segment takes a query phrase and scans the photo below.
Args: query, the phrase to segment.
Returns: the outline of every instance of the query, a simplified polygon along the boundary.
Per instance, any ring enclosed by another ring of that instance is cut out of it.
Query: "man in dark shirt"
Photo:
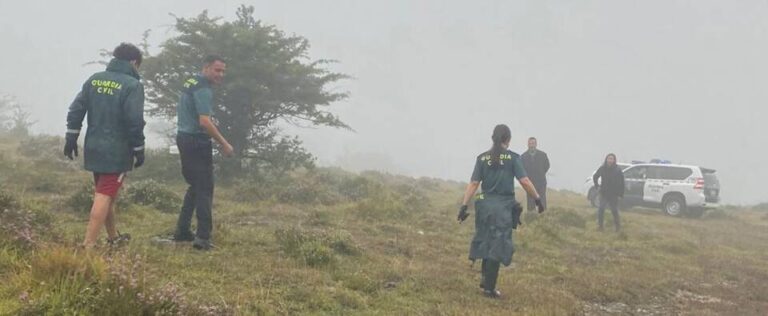
[[[528,141],[528,151],[522,154],[522,158],[523,166],[527,174],[540,196],[542,204],[546,207],[546,197],[547,183],[546,174],[550,167],[550,163],[546,153],[537,149],[537,139],[534,137],[530,137]],[[530,195],[528,195],[527,204],[527,209],[532,210],[536,207],[534,198]]]

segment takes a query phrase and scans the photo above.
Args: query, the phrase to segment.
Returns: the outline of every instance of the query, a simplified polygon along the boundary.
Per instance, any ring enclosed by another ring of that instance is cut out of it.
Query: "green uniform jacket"
[[[514,248],[512,232],[517,226],[522,209],[514,196],[514,181],[527,177],[519,155],[511,151],[505,150],[499,156],[500,166],[493,167],[490,152],[485,152],[477,157],[471,181],[481,182],[483,193],[478,196],[475,203],[475,223],[476,233],[471,243],[469,256],[470,260],[489,259],[500,262],[505,265],[511,264]]]
[[[512,233],[518,223],[516,222],[522,209],[513,196],[489,194],[487,195],[482,195],[476,200],[475,205],[476,214],[475,219],[475,224],[476,232],[471,244],[469,257],[471,260],[484,259],[489,259],[500,262],[506,266],[510,265],[514,251],[515,251],[513,242]]]
[[[82,126],[82,122],[87,113],[88,121],[84,149],[84,169],[98,173],[122,173],[132,169],[133,161],[133,151],[143,150],[145,138],[143,132],[145,122],[143,117],[144,109],[144,88],[134,67],[127,61],[112,58],[105,71],[94,74],[83,84],[82,89],[70,106],[67,118],[67,133],[79,134]]]

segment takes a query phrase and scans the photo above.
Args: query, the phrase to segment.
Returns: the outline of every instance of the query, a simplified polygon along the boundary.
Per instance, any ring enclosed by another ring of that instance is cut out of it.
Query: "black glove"
[[[517,202],[515,202],[512,210],[513,212],[513,229],[516,229],[517,227],[522,225],[521,217],[522,211],[523,213],[523,208],[521,204]]]
[[[70,160],[74,160],[74,157],[78,156],[78,152],[77,141],[79,134],[71,133],[67,133],[65,137],[66,141],[66,143],[64,149],[64,155],[70,159]]]
[[[538,210],[538,213],[543,213],[545,210],[545,208],[540,198],[536,199],[535,200],[535,204]]]
[[[145,160],[145,153],[144,149],[140,149],[142,150],[137,150],[133,152],[134,162],[135,160],[134,167],[137,168],[143,165]]]
[[[462,222],[468,218],[470,214],[468,212],[468,206],[466,205],[462,205],[458,214],[457,220],[461,223]]]

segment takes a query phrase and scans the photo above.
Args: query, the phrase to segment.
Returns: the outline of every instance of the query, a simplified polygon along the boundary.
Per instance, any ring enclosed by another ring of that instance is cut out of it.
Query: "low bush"
[[[299,171],[279,178],[252,180],[241,180],[235,183],[235,193],[236,199],[242,202],[246,202],[258,200],[268,200],[273,199],[282,203],[301,204],[315,204],[332,205],[340,202],[345,198],[338,193],[332,183],[327,182],[324,174],[318,174],[315,169]]]
[[[146,273],[142,257],[120,253],[110,257],[102,257],[92,254],[78,254],[65,248],[51,248],[39,253],[30,261],[32,266],[21,277],[26,277],[29,287],[22,290],[21,296],[24,305],[12,314],[23,315],[59,314],[88,315],[223,315],[233,314],[230,310],[214,305],[208,305],[188,301],[182,291],[176,286],[170,283],[158,288],[148,287],[151,276]]]
[[[350,200],[357,201],[369,196],[376,192],[384,189],[383,183],[361,176],[355,176],[353,177],[348,177],[339,182],[337,186],[339,193]]]
[[[40,212],[26,209],[16,200],[14,196],[6,192],[0,191],[0,246],[6,246],[21,249],[29,249],[38,246],[45,237],[52,236],[54,233],[51,216],[46,212]]]
[[[178,154],[171,154],[167,148],[161,149],[150,149],[146,151],[146,161],[144,165],[131,171],[130,175],[130,179],[134,181],[148,180],[150,179],[165,184],[180,183],[184,181],[181,172],[181,168],[180,159]]]
[[[325,244],[318,240],[310,240],[310,241],[303,243],[299,248],[298,254],[304,261],[307,265],[312,266],[324,266],[330,264],[334,258],[333,255],[333,250],[331,249]]]
[[[124,200],[129,203],[152,207],[162,212],[169,213],[173,213],[177,212],[181,206],[182,200],[178,195],[165,185],[151,179],[139,181],[128,185],[126,189]]]
[[[67,163],[69,159],[64,156],[62,151],[64,147],[64,139],[58,136],[42,135],[37,135],[24,138],[20,142],[18,146],[18,153],[24,157],[36,160],[43,160],[63,162]]]
[[[65,204],[75,212],[85,213],[89,213],[91,209],[93,202],[94,190],[94,186],[92,183],[84,182],[78,186],[78,187],[67,199]]]
[[[288,229],[280,229],[275,231],[275,237],[282,250],[289,255],[294,257],[302,261],[309,266],[325,266],[333,263],[335,259],[334,255],[356,255],[360,253],[359,249],[354,243],[350,234],[346,231],[314,232],[302,230],[298,228],[292,228]]]
[[[11,209],[16,209],[20,207],[19,203],[14,195],[4,190],[0,190],[0,210]]]

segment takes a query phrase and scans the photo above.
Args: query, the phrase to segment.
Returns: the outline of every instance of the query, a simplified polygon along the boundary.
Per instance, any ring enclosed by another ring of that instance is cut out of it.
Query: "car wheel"
[[[671,216],[680,216],[686,212],[686,206],[684,197],[677,195],[671,195],[664,199],[664,201],[662,205],[663,211],[667,214]]]

